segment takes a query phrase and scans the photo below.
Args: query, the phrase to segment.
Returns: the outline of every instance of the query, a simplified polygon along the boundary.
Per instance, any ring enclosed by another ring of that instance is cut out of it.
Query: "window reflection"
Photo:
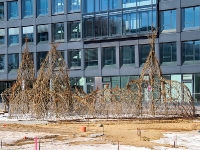
[[[38,25],[37,28],[37,39],[39,43],[48,42],[48,25]]]
[[[47,52],[37,52],[36,58],[37,60],[37,70],[39,70],[42,64],[42,63],[45,59],[47,55]]]
[[[3,20],[4,18],[4,3],[2,2],[0,2],[0,20]]]
[[[28,42],[31,44],[33,44],[34,38],[33,26],[26,26],[28,27],[23,27],[23,33],[22,40],[22,44],[24,44],[27,36],[28,39]]]
[[[81,50],[69,50],[68,55],[68,64],[70,69],[81,69]]]
[[[128,10],[124,12],[123,19],[123,33],[126,34],[132,34],[137,32],[137,21],[136,14],[136,10]]]
[[[20,44],[19,43],[19,28],[9,28],[8,31],[8,40],[9,46],[16,45]]]
[[[94,49],[86,49],[85,52],[85,67],[88,68],[98,68],[98,49],[96,48]]]
[[[38,16],[43,15],[47,15],[48,13],[48,0],[37,0],[37,12]]]
[[[22,0],[22,13],[23,17],[28,17],[33,16],[33,3],[32,2],[34,1],[30,0]]]
[[[18,1],[11,1],[7,2],[8,6],[8,19],[18,19]]]
[[[71,12],[80,11],[81,1],[82,0],[68,0],[68,12]]]
[[[193,63],[197,62],[196,63],[200,61],[200,41],[186,41],[188,42],[184,42],[182,43],[183,57],[183,62],[186,63]]]
[[[5,66],[5,55],[0,55],[0,72],[4,72]]]
[[[163,64],[171,64],[176,62],[176,44],[175,42],[173,43],[164,43],[160,44],[160,63]]]
[[[53,34],[53,41],[58,42],[64,42],[64,23],[55,23],[57,24],[53,24],[53,30],[52,28]]]
[[[187,29],[196,27],[200,26],[200,21],[199,23],[200,19],[199,20],[200,16],[200,7],[193,7],[191,8],[186,8],[182,10],[183,13],[182,14],[183,22],[182,23],[183,29]]]
[[[60,14],[64,13],[64,0],[52,0],[52,14]]]
[[[81,37],[81,25],[80,21],[76,22],[68,22],[68,40],[71,41],[79,41]]]
[[[117,9],[121,9],[121,0],[109,0],[109,8],[110,10]]]
[[[115,47],[105,47],[107,48],[103,48],[103,66],[106,67],[115,67],[116,65],[116,52]]]
[[[108,9],[108,0],[95,0],[95,12],[103,11],[107,11]]]
[[[8,54],[8,72],[17,72],[17,71],[19,67],[19,54]]]
[[[139,49],[140,61],[140,65],[143,65],[145,63],[148,56],[151,48],[149,44],[145,45],[139,45]]]
[[[95,20],[95,37],[108,36],[108,20],[107,13],[103,13],[105,14],[97,14]]]
[[[121,61],[120,59],[121,63],[121,66],[129,66],[134,64],[135,62],[135,57],[134,46],[124,46],[120,47],[120,57]]]
[[[89,13],[94,12],[94,7],[95,9],[94,4],[95,1],[94,0],[82,0],[82,6],[83,8],[82,9],[84,13]]]
[[[5,29],[0,29],[0,46],[4,46],[5,42]]]
[[[114,12],[110,13],[109,18],[109,31],[110,31],[109,35],[111,36],[122,35],[122,14],[121,14],[122,12],[120,11],[118,12]]]
[[[122,3],[123,7],[124,8],[136,7],[136,0],[123,0],[123,5]]]
[[[172,31],[172,32],[176,31],[176,10],[168,10],[166,11],[162,11],[161,14],[161,32],[168,32]]]
[[[89,38],[94,37],[94,16],[90,15],[92,16],[84,16],[83,21],[83,27],[84,29],[83,28],[84,34],[84,38]]]

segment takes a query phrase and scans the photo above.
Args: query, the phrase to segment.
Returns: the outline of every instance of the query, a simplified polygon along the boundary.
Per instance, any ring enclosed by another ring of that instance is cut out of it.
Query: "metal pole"
[[[119,140],[118,142],[118,150],[119,150]]]

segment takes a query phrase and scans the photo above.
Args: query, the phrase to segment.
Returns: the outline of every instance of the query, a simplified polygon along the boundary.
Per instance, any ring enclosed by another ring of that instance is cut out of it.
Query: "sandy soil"
[[[43,124],[27,124],[11,123],[7,122],[3,123],[0,123],[0,131],[26,132],[40,132],[50,134],[50,135],[40,137],[42,142],[42,139],[53,139],[61,141],[68,140],[72,140],[68,144],[74,145],[79,144],[109,144],[107,143],[118,144],[118,140],[121,145],[130,145],[140,147],[145,147],[152,148],[161,144],[150,142],[150,141],[159,139],[163,137],[163,133],[171,131],[183,131],[200,130],[200,120],[196,119],[192,120],[174,119],[176,120],[91,120],[83,122],[84,121],[65,121],[51,122]],[[23,139],[23,134],[22,139],[14,142],[10,146],[16,145],[20,145],[33,143],[33,138],[26,137],[26,140]],[[92,140],[81,140],[79,141],[71,139],[83,138],[86,137],[97,137]],[[79,128],[85,126],[87,130],[86,132],[81,132]],[[141,129],[141,138],[137,134],[137,128]],[[100,127],[101,123],[104,127]],[[171,146],[169,145],[162,145],[165,146]],[[102,136],[103,132],[105,134]]]

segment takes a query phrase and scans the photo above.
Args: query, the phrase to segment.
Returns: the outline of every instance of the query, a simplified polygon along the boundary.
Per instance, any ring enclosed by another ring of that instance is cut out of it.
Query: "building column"
[[[23,46],[22,42],[23,32],[23,27],[21,27],[23,26],[19,27],[19,46],[22,47]]]
[[[98,47],[98,69],[101,70],[102,68],[102,62],[103,54],[101,48],[102,47]]]
[[[48,33],[49,43],[53,42],[52,41],[52,25],[50,24],[48,24],[48,28],[49,32]]]
[[[5,56],[5,65],[4,68],[5,66],[4,70],[7,75],[8,73],[8,54],[5,54],[4,58]]]
[[[182,28],[181,24],[182,26],[182,21],[181,17],[182,19],[181,12],[181,8],[177,8],[176,11],[176,19],[177,17],[176,22],[176,32],[179,33],[181,32]]]
[[[84,49],[81,49],[81,70],[84,71],[85,67],[85,56]]]
[[[66,64],[68,69],[69,69],[68,62],[68,51],[66,49],[64,52],[64,60]]]
[[[37,45],[37,26],[35,25],[33,25],[33,32],[34,38],[33,36],[34,40],[33,45]]]
[[[119,46],[116,46],[116,69],[119,69],[120,67],[120,56],[119,56],[120,54],[119,50]]]
[[[19,7],[18,12],[18,18],[20,19],[24,18],[22,16],[22,0],[18,0],[18,9]]]
[[[139,60],[139,45],[137,45],[139,44],[135,45],[135,67],[138,68],[140,67]]]
[[[67,42],[68,40],[68,38],[67,33],[68,32],[67,28],[68,30],[67,26],[67,22],[64,22],[64,42]]]
[[[38,0],[34,0],[32,1],[33,3],[33,18],[35,19],[37,16],[37,10],[36,1]]]
[[[8,6],[6,0],[4,3],[4,12],[8,12]],[[4,13],[4,21],[7,21],[8,19],[8,13]]]
[[[37,52],[33,52],[33,61],[34,65],[35,75],[37,78]]]
[[[159,43],[155,43],[155,54],[158,61],[160,64],[160,54],[159,47]]]
[[[182,64],[182,58],[181,45],[181,41],[177,41],[176,44],[177,53],[176,51],[177,59],[177,66],[181,66]]]
[[[51,17],[52,10],[52,6],[51,8],[52,4],[51,6],[52,3],[52,0],[48,0],[48,16]]]

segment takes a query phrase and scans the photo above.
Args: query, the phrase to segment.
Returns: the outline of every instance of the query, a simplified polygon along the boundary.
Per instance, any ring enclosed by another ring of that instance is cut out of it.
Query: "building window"
[[[189,41],[185,42],[182,42],[182,49],[183,59],[183,63],[194,63],[198,62],[199,64],[200,60],[200,41]]]
[[[68,25],[68,41],[79,41],[81,37],[81,25],[80,21],[76,22],[69,22]]]
[[[107,11],[108,9],[108,0],[95,0],[95,12],[103,11]]]
[[[145,44],[147,45],[139,45],[139,51],[140,61],[140,65],[143,65],[145,63],[148,56],[151,48],[149,44]]]
[[[91,49],[85,49],[85,67],[88,68],[98,68],[98,49],[97,48],[93,48]]]
[[[123,0],[122,2],[122,6],[123,8],[127,8],[136,7],[136,0]]]
[[[130,10],[124,10],[123,19],[123,34],[132,34],[137,32],[137,25],[136,10],[134,9]]]
[[[41,43],[47,43],[48,41],[48,25],[38,25],[37,28],[37,39],[38,41],[36,42]]]
[[[90,38],[94,37],[94,15],[93,17],[91,16],[84,16],[83,21],[83,29],[84,33],[83,31],[84,35],[84,38]]]
[[[0,20],[4,20],[4,3],[2,2],[0,2]]]
[[[186,8],[182,9],[182,19],[183,23],[182,21],[183,30],[186,29],[194,29],[195,27],[199,27],[200,25],[200,7],[193,7],[191,8]]]
[[[111,12],[109,16],[109,35],[112,36],[122,35],[122,14],[121,14],[122,12],[120,11],[118,12]]]
[[[37,14],[38,16],[43,15],[47,15],[48,13],[48,0],[37,0]]]
[[[23,32],[22,39],[22,44],[24,44],[27,36],[29,44],[33,44],[34,40],[34,37],[33,26],[26,26],[28,27],[23,27],[23,31],[21,32]]]
[[[32,17],[33,15],[33,4],[32,0],[22,0],[22,13],[23,17]]]
[[[121,47],[120,48],[120,57],[121,61],[120,59],[121,63],[121,66],[132,66],[135,62],[135,51],[134,46],[123,46]]]
[[[68,53],[68,60],[69,68],[72,69],[81,69],[81,50],[69,50]]]
[[[17,71],[19,67],[19,54],[8,54],[8,72],[17,72]]]
[[[18,1],[9,1],[7,2],[8,6],[8,20],[13,19],[18,19]]]
[[[63,14],[64,12],[64,0],[52,0],[52,14]]]
[[[151,0],[136,0],[138,1],[137,4],[138,6],[142,6],[151,5],[152,1],[151,3]],[[155,1],[156,0],[154,0],[154,1]]]
[[[122,5],[121,7],[121,0],[109,0],[109,10],[117,9],[121,9]]]
[[[116,67],[116,51],[115,47],[105,47],[107,48],[103,48],[103,66],[106,67]]]
[[[175,42],[173,43],[164,43],[160,44],[160,64],[163,64],[164,65],[176,63],[177,58],[176,57],[177,53],[176,55],[176,44]]]
[[[152,10],[148,11],[149,10],[145,11],[144,12],[141,8],[141,10],[137,10],[139,11],[138,15],[138,19],[139,19],[137,23],[138,23],[139,32],[146,32],[150,30],[151,30],[151,26],[153,25],[156,26],[156,24],[157,23],[153,22],[152,12],[153,14]]]
[[[108,18],[107,13],[104,13],[100,14],[96,14],[95,23],[95,37],[109,36],[108,35]]]
[[[161,28],[161,32],[175,32],[176,30],[176,10],[168,10],[166,11],[161,11],[161,21],[160,26]]]
[[[76,12],[80,11],[81,4],[81,0],[68,0],[68,12]]]
[[[89,13],[94,12],[94,7],[95,9],[94,5],[94,2],[96,1],[93,0],[82,0],[82,7],[83,13]]]
[[[53,29],[52,27],[53,35],[52,33],[53,37],[52,37],[54,42],[64,42],[64,23],[55,23],[57,24],[53,24]]]
[[[0,46],[4,46],[5,42],[5,29],[0,29]]]
[[[37,60],[37,70],[39,70],[42,64],[42,63],[45,59],[47,55],[47,52],[37,52],[36,58]]]
[[[5,55],[0,55],[0,72],[4,72],[5,66]]]
[[[8,31],[8,45],[10,46],[14,45],[18,45],[19,43],[19,28],[9,28]]]

